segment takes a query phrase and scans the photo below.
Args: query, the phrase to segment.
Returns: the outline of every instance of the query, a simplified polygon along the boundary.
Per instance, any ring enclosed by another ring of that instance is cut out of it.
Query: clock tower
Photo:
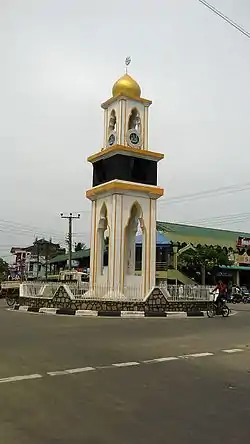
[[[101,105],[104,111],[104,135],[103,146],[100,151],[88,158],[93,166],[93,174],[92,187],[85,194],[92,202],[91,237],[90,277],[90,287],[89,292],[94,296],[104,298],[134,298],[141,299],[145,297],[155,284],[156,221],[156,200],[163,195],[163,189],[157,185],[157,164],[165,155],[149,150],[148,143],[148,113],[151,101],[141,97],[141,89],[139,85],[131,76],[126,73],[113,85],[112,96]],[[141,267],[137,267],[136,248],[136,234],[139,229],[142,235],[142,251],[139,260]],[[104,260],[105,251],[108,256],[107,264]],[[105,246],[105,234],[108,240]]]

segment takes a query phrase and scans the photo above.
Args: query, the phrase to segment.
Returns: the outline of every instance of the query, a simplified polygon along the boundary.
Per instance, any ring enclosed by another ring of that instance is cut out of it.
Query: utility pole
[[[39,242],[37,237],[35,241],[36,247],[36,259],[37,267],[36,274],[36,278],[38,281],[39,273],[39,269],[40,253],[40,247]]]
[[[49,243],[50,244],[46,243],[45,250],[45,279],[47,282],[48,276],[48,257],[51,249],[50,247],[49,249],[49,244],[51,248],[51,240],[50,239]]]
[[[68,219],[69,225],[68,238],[69,252],[68,250],[69,264],[69,269],[71,272],[72,266],[72,220],[75,219],[79,219],[81,214],[73,215],[73,213],[69,213],[69,215],[65,215],[64,213],[61,213],[61,218],[66,219]]]

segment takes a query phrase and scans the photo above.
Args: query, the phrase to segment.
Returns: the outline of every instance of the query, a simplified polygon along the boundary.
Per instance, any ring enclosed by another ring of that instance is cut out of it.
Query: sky
[[[159,163],[159,184],[166,190],[158,205],[158,219],[250,232],[250,181],[249,177],[250,121],[250,40],[209,10],[197,0],[129,0],[125,2],[93,0],[89,2],[82,0],[0,0],[0,47],[1,59],[0,82],[0,147],[1,152],[0,197],[0,256],[9,259],[10,246],[26,246],[32,244],[36,236],[43,236],[63,244],[67,230],[67,221],[60,218],[60,213],[80,212],[82,217],[74,222],[74,240],[89,244],[90,228],[90,204],[84,193],[91,187],[92,167],[87,161],[87,157],[101,149],[103,138],[103,111],[99,105],[111,96],[112,85],[124,72],[124,58],[129,55],[132,59],[129,72],[140,84],[143,96],[153,101],[149,119],[149,149],[165,153],[165,159]],[[250,32],[250,0],[211,0],[212,4]]]

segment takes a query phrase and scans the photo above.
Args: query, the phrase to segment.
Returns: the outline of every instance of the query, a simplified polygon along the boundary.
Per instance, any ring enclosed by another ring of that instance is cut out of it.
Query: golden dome
[[[135,98],[140,98],[141,94],[141,90],[139,85],[132,77],[127,74],[126,74],[117,80],[113,87],[112,92],[113,96],[116,96],[121,94],[137,99]]]

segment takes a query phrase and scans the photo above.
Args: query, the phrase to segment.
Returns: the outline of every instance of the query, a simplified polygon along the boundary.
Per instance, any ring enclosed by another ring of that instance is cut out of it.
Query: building
[[[49,259],[59,254],[65,253],[65,249],[60,247],[60,245],[44,239],[37,239],[31,246],[25,247],[12,247],[11,252],[15,257],[14,262],[10,266],[10,274],[13,279],[17,278],[34,279],[41,279],[45,278],[49,272]]]
[[[158,221],[157,224],[157,230],[169,240],[173,247],[176,246],[177,251],[188,245],[195,247],[199,245],[218,246],[226,250],[232,265],[228,266],[220,266],[214,270],[213,281],[220,278],[226,281],[230,280],[239,285],[245,285],[250,286],[250,233],[219,229],[202,227]],[[175,271],[171,271],[171,277],[174,276]]]
[[[86,269],[89,269],[90,259],[90,250],[88,249],[84,249],[76,252],[72,252],[72,268],[78,271],[82,271]],[[59,254],[48,261],[50,271],[50,275],[55,275],[59,274],[59,272],[68,268],[68,261],[69,257],[68,254]]]

